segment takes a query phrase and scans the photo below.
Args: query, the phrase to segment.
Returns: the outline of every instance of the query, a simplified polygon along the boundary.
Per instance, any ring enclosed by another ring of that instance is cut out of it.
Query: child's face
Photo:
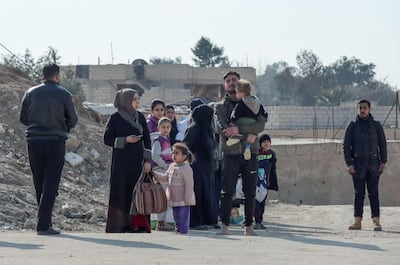
[[[170,108],[166,110],[165,111],[165,116],[172,121],[174,119],[175,115],[174,109]]]
[[[159,119],[164,116],[164,108],[162,104],[158,104],[156,105],[155,105],[151,112],[151,113],[155,118]]]
[[[261,147],[264,151],[265,151],[269,150],[271,146],[271,142],[268,140],[266,140],[262,142]]]
[[[186,155],[185,155],[181,152],[182,151],[178,149],[174,149],[172,153],[172,160],[176,163],[183,163],[186,159]]]
[[[236,97],[238,101],[239,100],[246,96],[244,92],[239,92],[237,88],[235,88],[236,93]]]
[[[165,136],[169,136],[171,129],[171,124],[168,122],[162,122],[158,128],[159,131],[161,135],[167,137]]]

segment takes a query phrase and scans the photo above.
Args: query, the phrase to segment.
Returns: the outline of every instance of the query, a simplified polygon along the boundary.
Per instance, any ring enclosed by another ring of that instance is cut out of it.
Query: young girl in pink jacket
[[[193,186],[194,186],[193,173],[190,163],[192,163],[192,155],[187,146],[183,143],[175,143],[172,148],[172,159],[173,161],[168,168],[165,174],[154,172],[156,179],[161,182],[168,182],[168,186],[166,192],[169,203],[173,210],[173,215],[176,226],[174,227],[177,234],[187,234],[189,229],[190,215],[190,206],[195,204],[195,196]]]

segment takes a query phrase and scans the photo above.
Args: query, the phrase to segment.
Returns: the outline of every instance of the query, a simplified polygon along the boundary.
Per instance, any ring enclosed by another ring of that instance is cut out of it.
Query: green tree
[[[297,68],[288,66],[279,73],[274,77],[280,97],[281,105],[294,105],[296,106],[301,105],[303,95],[301,94],[300,87],[301,76],[296,75]]]
[[[24,55],[8,55],[2,57],[2,64],[7,66],[16,68],[24,72],[35,82],[40,83],[42,75],[42,70],[43,66],[50,63],[54,63],[59,64],[60,62],[60,57],[57,50],[50,46],[49,46],[45,54],[36,59],[33,57],[31,51],[27,48]]]
[[[31,52],[28,48],[25,51],[24,55],[17,54],[17,55],[12,54],[8,55],[3,55],[1,64],[10,67],[18,69],[27,74],[31,79],[35,81],[36,80],[38,75],[41,75],[38,73],[36,73],[36,61]]]
[[[212,43],[210,39],[202,36],[196,44],[194,48],[190,48],[193,53],[194,57],[192,57],[193,61],[194,61],[195,65],[202,67],[214,67],[220,64],[229,64],[229,60],[227,56],[224,56],[224,47],[219,47],[213,43]]]
[[[324,67],[321,62],[317,55],[310,50],[301,50],[296,56],[296,60],[299,67],[300,72],[301,76],[300,88],[302,95],[301,105],[313,106],[316,102],[319,95],[321,93],[323,80],[322,79],[322,75]]]
[[[342,56],[341,58],[331,65],[333,71],[336,77],[337,85],[342,86],[350,85],[354,85],[369,84],[374,80],[375,72],[374,73],[375,65],[374,63],[365,64],[359,59],[353,57],[349,59],[345,56]]]
[[[151,57],[150,59],[150,63],[151,65],[168,64],[181,64],[182,62],[182,58],[179,56],[175,58],[175,59],[163,57],[164,58],[158,57]]]
[[[280,93],[277,82],[275,78],[278,74],[285,70],[289,66],[287,62],[281,61],[266,66],[264,74],[257,77],[257,83],[256,81],[257,89],[257,95],[260,99],[263,104],[270,105],[279,105],[282,103],[280,97]]]
[[[71,92],[71,94],[78,96],[78,97],[81,101],[85,101],[86,99],[81,83],[74,77],[74,71],[72,70],[72,66],[69,66],[71,67],[67,67],[63,72],[63,76],[62,74],[60,85],[64,87]]]

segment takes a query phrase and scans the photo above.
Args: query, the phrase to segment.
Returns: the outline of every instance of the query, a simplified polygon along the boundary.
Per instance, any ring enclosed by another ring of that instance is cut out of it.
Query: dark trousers
[[[221,197],[221,220],[225,225],[229,225],[233,197],[236,192],[236,185],[239,174],[241,174],[242,180],[243,190],[245,197],[244,203],[245,219],[245,225],[248,226],[252,225],[252,222],[255,205],[255,197],[257,178],[258,178],[257,173],[258,167],[255,154],[252,154],[250,160],[245,160],[242,155],[226,155],[224,156],[222,172]]]
[[[263,221],[263,215],[265,210],[265,206],[267,198],[267,197],[261,202],[257,202],[259,201],[255,200],[255,204],[254,217],[256,223],[262,223]]]
[[[65,149],[65,142],[64,138],[59,140],[32,140],[28,141],[28,152],[31,169],[33,174],[33,178],[36,194],[37,203],[39,207],[38,214],[37,230],[48,230],[52,225],[51,216],[55,199],[58,194],[58,188],[64,163]]]
[[[194,183],[194,188],[196,203],[196,205],[190,207],[190,226],[194,227],[202,225],[213,225],[217,223],[217,210],[215,200],[215,178],[214,169],[212,163],[208,162],[197,161],[192,164]]]
[[[187,234],[189,229],[190,215],[190,206],[180,206],[178,207],[173,207],[173,215],[175,223],[176,231],[177,232],[184,234]]]
[[[365,194],[365,186],[367,186],[368,195],[370,203],[371,211],[371,217],[380,217],[379,197],[378,188],[379,180],[379,176],[373,176],[367,171],[365,178],[358,178],[353,176],[353,181],[355,194],[354,205],[354,217],[363,217],[363,210]]]

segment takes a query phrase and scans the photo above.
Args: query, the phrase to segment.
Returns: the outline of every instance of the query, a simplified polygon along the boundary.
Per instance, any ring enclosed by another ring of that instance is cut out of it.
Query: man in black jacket
[[[387,155],[386,140],[383,128],[379,122],[374,120],[370,113],[371,107],[371,103],[367,100],[363,99],[358,104],[358,115],[356,121],[352,121],[348,126],[346,130],[343,146],[345,161],[348,167],[348,172],[352,175],[353,179],[355,193],[354,206],[354,211],[355,223],[349,226],[349,230],[360,230],[363,212],[363,208],[365,193],[365,185],[367,185],[368,195],[370,202],[372,221],[373,219],[373,228],[376,232],[382,230],[380,223],[379,195],[378,191],[379,177],[384,171],[387,160]]]
[[[216,128],[220,136],[220,146],[223,157],[221,192],[221,217],[222,225],[221,230],[216,234],[224,235],[229,234],[230,215],[232,207],[232,202],[239,174],[241,174],[243,187],[243,191],[245,196],[244,208],[245,212],[245,229],[244,234],[251,236],[255,235],[252,224],[253,215],[255,207],[255,201],[256,187],[258,175],[258,166],[257,162],[258,146],[257,140],[250,145],[250,160],[244,159],[245,142],[229,146],[227,143],[228,138],[234,135],[241,134],[250,134],[257,135],[264,130],[266,119],[265,115],[259,115],[255,123],[232,126],[230,123],[230,116],[238,100],[235,94],[235,88],[240,78],[239,72],[229,71],[223,76],[224,84],[224,88],[226,93],[223,99],[219,102],[215,103],[216,123]]]
[[[60,232],[52,227],[51,215],[55,199],[58,193],[59,184],[64,163],[65,149],[65,142],[68,136],[69,131],[76,125],[78,119],[71,95],[67,90],[59,85],[60,79],[59,67],[55,64],[48,64],[43,69],[43,83],[27,90],[23,96],[20,115],[20,121],[27,126],[25,134],[27,140],[29,160],[33,176],[37,202],[39,207],[38,216],[37,231],[38,235],[46,235],[59,234]]]

